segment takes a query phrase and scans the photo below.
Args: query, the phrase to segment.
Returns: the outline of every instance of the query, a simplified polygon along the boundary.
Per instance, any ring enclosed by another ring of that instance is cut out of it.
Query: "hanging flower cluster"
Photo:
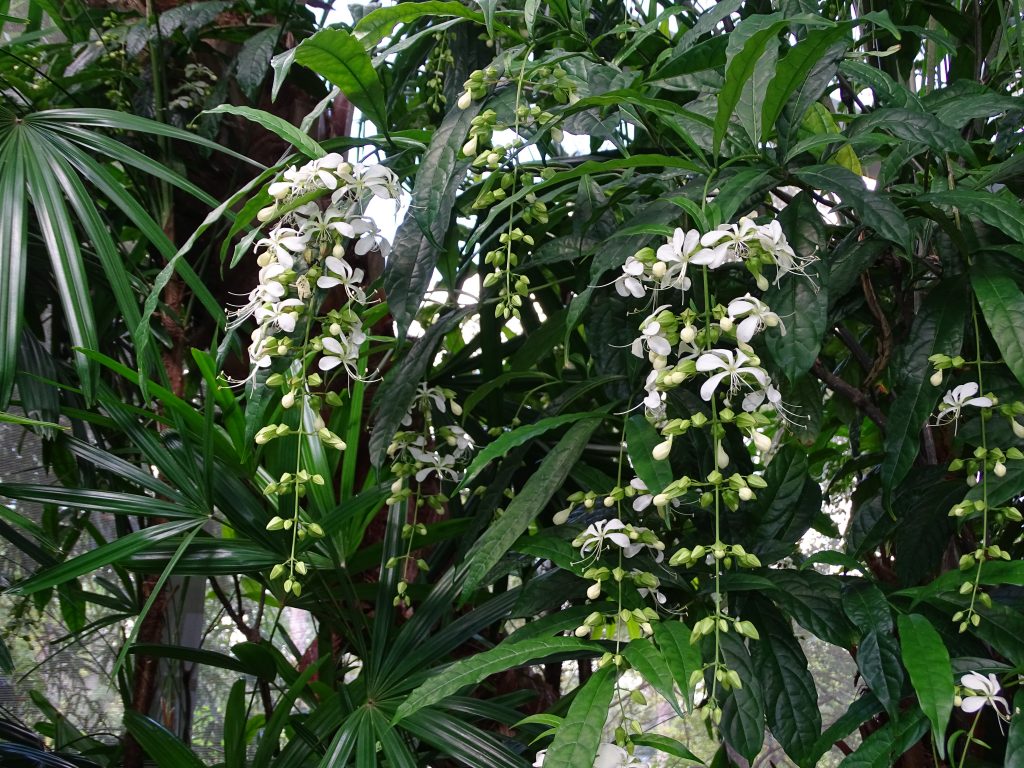
[[[426,535],[426,525],[417,518],[422,507],[428,507],[441,516],[445,513],[450,498],[442,491],[442,483],[459,480],[475,446],[471,437],[461,426],[445,422],[448,415],[457,418],[463,413],[452,390],[420,384],[409,413],[402,420],[403,429],[395,435],[387,450],[392,460],[391,470],[396,477],[387,504],[405,503],[411,505],[411,519],[404,524],[401,535],[406,542],[405,555],[391,558],[386,564],[389,569],[402,565],[406,567],[406,573],[428,570],[427,562],[413,557],[414,537]],[[408,578],[400,578],[393,602],[397,606],[409,606]]]
[[[233,312],[232,327],[238,327],[251,318],[257,322],[248,351],[252,368],[249,381],[266,372],[265,386],[279,390],[282,409],[298,413],[290,422],[265,425],[254,437],[259,446],[290,435],[300,440],[315,439],[330,449],[345,450],[344,440],[328,428],[320,412],[323,405],[337,406],[343,402],[337,387],[330,387],[330,379],[342,371],[350,381],[365,376],[361,362],[368,337],[361,316],[367,305],[363,271],[345,258],[349,250],[362,256],[375,249],[386,254],[389,245],[365,210],[371,197],[395,200],[401,195],[397,177],[386,166],[349,164],[341,154],[333,153],[288,169],[267,190],[274,202],[256,215],[260,223],[274,222],[269,232],[255,243],[256,260],[260,269],[258,285],[250,292],[247,304]],[[292,508],[273,517],[266,528],[291,532],[292,542],[290,557],[272,569],[271,579],[284,578],[284,592],[301,595],[300,577],[306,574],[310,565],[297,556],[297,543],[307,536],[323,536],[322,526],[311,520],[300,504],[310,485],[325,485],[327,479],[306,469],[302,452],[297,452],[296,467],[265,487],[266,495],[280,499],[291,496]],[[308,371],[314,359],[319,372]]]

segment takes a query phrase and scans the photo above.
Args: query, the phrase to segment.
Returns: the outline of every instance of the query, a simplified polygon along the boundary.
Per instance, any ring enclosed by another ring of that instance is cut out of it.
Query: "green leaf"
[[[590,411],[542,418],[536,422],[518,427],[502,434],[482,449],[466,469],[462,480],[455,492],[467,487],[480,471],[496,458],[506,456],[510,450],[563,425],[575,423],[581,420],[596,417],[601,414]]]
[[[845,738],[862,724],[881,712],[882,707],[872,693],[868,693],[853,702],[844,714],[829,726],[821,735],[807,757],[807,765],[819,765],[823,756],[835,747],[836,742]]]
[[[738,673],[742,682],[742,688],[730,690],[725,697],[722,707],[721,731],[726,743],[748,760],[752,762],[760,752],[764,740],[765,720],[763,695],[759,679],[743,640],[734,632],[721,635],[721,645],[728,667]]]
[[[784,28],[792,24],[802,24],[819,26],[832,24],[820,16],[803,14],[787,18],[781,13],[746,17],[728,37],[727,58],[724,82],[718,94],[718,109],[715,116],[712,146],[716,155],[726,134],[729,122],[742,96],[744,88],[755,75],[769,44],[778,47],[778,34]],[[760,115],[760,105],[756,106]]]
[[[971,284],[986,322],[1007,366],[1019,382],[1024,386],[1024,295],[1012,277],[990,260],[979,258],[971,269]]]
[[[859,118],[850,127],[847,135],[852,139],[876,130],[883,130],[904,141],[922,143],[940,154],[948,152],[977,163],[977,159],[969,144],[963,139],[957,131],[947,126],[932,114],[912,110],[896,108],[881,108]]]
[[[436,674],[410,694],[399,706],[392,721],[397,723],[423,708],[439,702],[468,686],[475,685],[491,675],[558,654],[589,652],[600,653],[602,649],[598,645],[567,637],[527,639],[515,642],[506,641],[491,649],[457,661]]]
[[[459,154],[469,132],[471,121],[477,117],[484,102],[477,100],[464,110],[456,106],[449,111],[433,135],[417,171],[410,207],[411,215],[399,226],[392,251],[388,259],[384,276],[384,288],[390,310],[397,323],[399,338],[404,338],[431,281],[448,231],[457,194],[468,166],[468,159],[459,160]]]
[[[333,85],[341,89],[351,103],[355,106],[381,130],[386,133],[389,126],[383,85],[362,43],[346,31],[333,28],[325,28],[303,41],[296,49],[294,60],[325,78]]]
[[[630,641],[625,647],[622,654],[637,673],[675,709],[679,716],[683,717],[684,713],[680,706],[674,691],[674,679],[666,660],[649,638],[637,638]]]
[[[795,170],[794,174],[798,179],[811,188],[836,194],[843,205],[854,209],[862,224],[874,230],[881,236],[901,246],[905,245],[910,239],[910,229],[902,212],[886,195],[866,189],[862,179],[851,171],[836,165],[817,165]]]
[[[884,492],[889,493],[905,479],[919,453],[921,429],[932,413],[942,392],[941,388],[933,387],[929,381],[931,370],[930,356],[938,353],[954,356],[959,353],[963,339],[968,307],[964,294],[963,285],[956,281],[945,281],[937,285],[924,300],[916,317],[901,356],[901,365],[892,383],[896,398],[889,411],[885,441],[886,454],[881,467],[881,479]]]
[[[616,673],[614,665],[607,665],[597,670],[577,692],[570,706],[564,721],[547,751],[544,763],[545,768],[575,768],[592,765],[601,742],[605,723],[615,687]]]
[[[942,639],[929,620],[919,614],[908,614],[897,617],[902,658],[921,707],[931,724],[933,739],[941,758],[945,758],[945,736],[953,705],[954,687],[949,654]]]
[[[1013,707],[1014,715],[1009,727],[1004,764],[1004,768],[1024,768],[1024,690],[1018,690],[1013,701]]]
[[[849,755],[839,764],[839,768],[889,768],[896,764],[898,758],[919,740],[928,730],[927,718],[917,709],[904,713],[898,720],[894,719],[877,730],[865,739],[855,752]]]
[[[658,493],[673,481],[674,476],[668,460],[654,460],[652,453],[653,448],[663,440],[660,435],[643,415],[634,415],[627,421],[625,429],[625,440],[630,461],[639,478],[652,493]]]
[[[223,728],[224,768],[245,768],[246,762],[246,728],[247,724],[246,699],[246,683],[243,678],[233,683],[228,696],[225,710]]]
[[[529,764],[526,760],[510,751],[496,736],[469,723],[462,717],[455,717],[435,709],[422,709],[402,721],[402,729],[444,754],[451,755],[457,763],[467,766],[486,766],[490,768],[528,768]],[[322,763],[323,768],[333,768],[343,763]],[[368,768],[376,768],[377,762],[368,762]]]
[[[252,768],[269,768],[274,764],[275,754],[278,750],[280,735],[289,719],[292,707],[295,701],[330,656],[323,656],[307,666],[276,702],[274,711],[265,726],[255,753],[251,762]]]
[[[95,549],[41,571],[15,586],[13,590],[16,594],[30,595],[111,564],[117,563],[130,556],[150,547],[163,540],[189,531],[195,528],[196,524],[194,520],[163,523],[139,530],[116,539]]]
[[[244,106],[236,106],[228,104],[222,104],[212,109],[206,110],[201,114],[231,114],[243,117],[262,126],[298,149],[309,158],[316,159],[324,157],[326,153],[317,142],[294,126],[278,116],[265,111]]]
[[[232,671],[244,674],[252,674],[252,670],[237,659],[226,654],[206,649],[175,645],[140,643],[135,643],[129,650],[130,654],[172,659],[187,661],[193,663]]]
[[[235,76],[239,87],[251,102],[257,101],[259,90],[268,73],[276,44],[281,34],[281,26],[275,24],[247,38],[235,59]]]
[[[743,85],[740,96],[735,108],[736,117],[755,147],[759,147],[765,131],[763,120],[763,105],[768,86],[775,74],[779,53],[777,45],[769,45],[757,61],[750,77]]]
[[[696,671],[701,669],[703,662],[699,648],[691,642],[691,630],[682,621],[666,620],[654,624],[654,636],[660,650],[680,690],[685,696],[688,707],[692,707],[695,685],[691,685],[690,676]]]
[[[499,561],[534,519],[541,513],[556,491],[561,487],[573,466],[582,453],[590,437],[600,423],[601,418],[592,418],[576,423],[550,452],[522,489],[511,501],[503,514],[484,531],[467,554],[464,566],[465,579],[462,593],[463,601],[480,585],[486,575]]]
[[[788,754],[799,765],[807,765],[807,757],[812,751],[821,731],[821,719],[814,680],[810,673],[807,660],[792,631],[790,623],[768,601],[759,600],[756,614],[760,640],[752,643],[752,661],[761,683],[766,710],[767,722],[773,734]]]
[[[634,745],[652,748],[666,754],[702,765],[706,765],[703,761],[691,752],[687,747],[677,740],[660,734],[647,733],[639,736],[632,736],[631,740]]]
[[[203,762],[182,742],[173,734],[157,722],[129,708],[124,714],[124,724],[127,730],[159,768],[206,768]]]
[[[826,60],[830,52],[838,43],[849,39],[849,26],[844,24],[829,29],[812,29],[807,32],[806,36],[790,49],[778,64],[775,75],[766,90],[763,100],[763,122],[766,132],[770,133],[790,97],[806,82],[810,74],[822,60]]]
[[[903,679],[903,674],[900,662],[898,645],[894,637],[874,628],[863,636],[857,650],[857,666],[869,688],[879,700],[892,718],[898,717]]]
[[[458,2],[437,0],[429,0],[425,2],[403,2],[393,6],[376,9],[359,19],[354,28],[354,34],[367,49],[374,47],[386,37],[392,36],[395,27],[401,24],[408,24],[424,16],[459,17],[483,23],[484,18],[482,14],[475,12]]]

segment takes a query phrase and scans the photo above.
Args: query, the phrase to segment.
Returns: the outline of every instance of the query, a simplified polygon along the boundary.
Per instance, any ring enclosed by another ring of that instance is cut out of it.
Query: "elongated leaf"
[[[938,153],[950,152],[976,163],[977,160],[970,146],[957,131],[945,125],[936,117],[930,114],[906,109],[891,108],[875,109],[869,114],[857,119],[850,128],[848,135],[852,138],[877,130],[883,130],[905,141],[924,143]]]
[[[762,686],[768,725],[789,756],[799,765],[807,764],[807,756],[812,752],[821,730],[821,716],[818,706],[816,688],[808,667],[808,663],[799,643],[794,636],[789,622],[768,601],[759,601],[757,615],[760,640],[752,644],[752,658]]]
[[[760,682],[749,654],[741,638],[733,632],[721,636],[722,649],[729,667],[738,673],[742,682],[742,688],[729,690],[726,695],[722,707],[721,730],[726,742],[749,761],[753,761],[760,751],[763,744],[765,719],[763,694]]]
[[[919,452],[921,429],[932,412],[942,393],[941,389],[932,386],[929,381],[931,369],[930,356],[938,353],[954,356],[959,354],[963,339],[968,307],[962,285],[950,281],[939,284],[925,299],[914,321],[908,340],[908,345],[901,356],[902,363],[892,386],[896,393],[896,399],[889,412],[885,443],[886,453],[881,470],[882,489],[888,494],[905,479]]]
[[[766,90],[763,100],[763,123],[766,133],[770,133],[789,99],[805,82],[810,74],[838,43],[849,37],[848,25],[840,25],[829,29],[812,29],[808,31],[806,37],[798,42],[781,60],[776,68],[775,75]]]
[[[831,23],[819,16],[803,14],[787,18],[781,13],[752,16],[743,20],[733,33],[728,36],[728,43],[725,79],[718,96],[718,109],[715,116],[712,146],[716,155],[726,134],[729,122],[742,96],[743,89],[755,74],[768,45],[778,46],[777,36],[784,27],[795,23],[818,26]],[[760,105],[756,106],[760,115]]]
[[[480,451],[466,470],[463,479],[456,490],[466,487],[484,467],[496,458],[506,456],[510,450],[563,425],[574,423],[587,418],[593,418],[597,415],[593,412],[584,412],[547,417],[531,424],[523,425],[501,435]]]
[[[264,127],[305,154],[308,158],[315,159],[324,157],[326,153],[318,143],[295,126],[274,114],[265,111],[244,106],[238,106],[223,104],[211,109],[207,110],[202,114],[229,114],[241,116]]]
[[[651,492],[657,493],[664,489],[674,478],[670,464],[667,460],[655,460],[652,455],[652,450],[661,440],[660,435],[643,416],[635,415],[628,420],[625,431],[625,438],[631,463],[640,479]]]
[[[852,703],[844,714],[829,726],[821,735],[807,757],[807,765],[818,765],[824,755],[834,748],[836,742],[845,738],[862,724],[882,711],[882,707],[872,693],[868,693]]]
[[[945,757],[945,736],[953,705],[954,687],[949,654],[942,639],[929,620],[919,614],[907,614],[898,616],[898,625],[902,658],[917,696],[921,708],[931,723],[933,739],[940,757]]]
[[[456,196],[468,166],[468,160],[459,160],[460,149],[466,140],[471,122],[481,110],[482,101],[476,101],[465,110],[455,107],[448,112],[434,134],[418,168],[410,208],[412,213],[399,228],[384,276],[384,287],[390,309],[397,322],[399,338],[404,338],[433,276],[435,267],[448,231]]]
[[[444,754],[451,755],[457,762],[467,766],[486,766],[490,768],[528,768],[529,762],[512,752],[494,735],[466,722],[465,718],[452,716],[434,709],[422,709],[402,721],[402,728]],[[370,762],[370,768],[376,768],[377,762]]]
[[[226,654],[206,649],[175,645],[136,643],[128,650],[131,654],[173,659],[219,668],[245,674],[252,674],[252,670],[247,666],[237,659]]]
[[[376,9],[362,17],[356,24],[354,30],[355,35],[368,49],[376,46],[386,37],[391,36],[396,26],[412,22],[424,16],[459,17],[483,23],[483,15],[472,10],[461,3],[448,0],[427,0],[423,2],[403,2],[394,6]]]
[[[464,600],[479,586],[486,575],[498,562],[547,504],[553,495],[562,485],[573,466],[582,453],[591,435],[600,423],[600,418],[592,418],[576,423],[549,453],[522,489],[508,505],[504,513],[487,528],[466,556],[465,581],[462,594]]]
[[[42,571],[15,586],[14,591],[19,594],[30,595],[111,564],[116,563],[157,543],[170,537],[187,532],[196,526],[196,522],[192,520],[163,523],[128,534],[102,546]]]
[[[14,384],[22,323],[25,279],[28,271],[27,256],[27,206],[24,161],[21,132],[17,132],[2,145],[0,153],[0,243],[5,244],[0,250],[0,334],[0,410],[8,406]]]
[[[674,691],[674,678],[665,659],[649,638],[637,638],[628,643],[623,651],[623,655],[632,666],[654,690],[658,692],[675,710],[682,717],[684,713],[680,706]]]
[[[592,765],[598,750],[615,686],[615,669],[611,664],[596,671],[577,693],[560,728],[547,752],[544,763],[546,768],[575,768]]]
[[[898,720],[894,719],[870,735],[853,754],[849,755],[839,764],[840,768],[890,768],[895,765],[898,758],[919,740],[928,731],[928,721],[920,711],[915,709],[902,715]]]
[[[128,515],[153,516],[181,519],[208,518],[207,514],[181,504],[147,496],[114,492],[60,487],[53,485],[34,485],[0,484],[0,494],[16,499],[46,504],[59,504],[70,508],[102,511]]]
[[[276,44],[281,34],[281,27],[275,24],[247,38],[239,51],[235,61],[235,76],[239,86],[248,99],[252,102],[258,101],[259,90],[267,75]]]
[[[157,722],[129,708],[124,715],[124,724],[128,731],[159,768],[206,768],[203,762],[182,742],[173,734]]]
[[[1024,690],[1018,690],[1013,700],[1013,707],[1014,715],[1009,728],[1004,764],[1004,768],[1024,768],[1024,713],[1024,694]]]
[[[678,740],[658,734],[650,733],[631,737],[633,744],[652,748],[669,755],[702,765],[706,764]]]
[[[971,284],[987,324],[1006,364],[1020,383],[1024,386],[1024,295],[1011,276],[1002,271],[992,261],[980,260],[971,268]]]
[[[843,205],[852,207],[864,225],[873,229],[881,236],[902,246],[910,240],[910,231],[904,215],[887,196],[867,189],[860,177],[845,168],[833,165],[817,165],[799,169],[794,172],[797,177],[811,188],[826,191],[837,195]]]
[[[278,700],[273,713],[267,722],[254,756],[251,763],[254,768],[270,768],[273,764],[274,755],[278,747],[280,735],[289,719],[292,707],[295,701],[303,691],[329,656],[323,656],[307,666]]]
[[[348,99],[382,130],[386,131],[389,126],[383,85],[362,43],[349,33],[341,29],[325,28],[303,41],[296,49],[294,60],[325,78],[333,85],[341,89]]]
[[[892,636],[879,630],[875,629],[864,635],[857,649],[857,666],[868,686],[893,718],[897,716],[903,681],[903,674],[900,662],[898,645]]]
[[[223,743],[225,761],[224,768],[245,768],[246,758],[246,727],[247,723],[246,710],[246,680],[240,679],[233,684],[229,693],[225,709],[224,720]]]
[[[659,621],[654,625],[656,642],[679,688],[686,698],[687,706],[692,708],[695,685],[691,685],[691,675],[702,667],[703,662],[699,648],[691,642],[691,630],[680,621]]]
[[[478,683],[491,675],[557,654],[589,652],[599,653],[602,649],[598,645],[573,638],[556,637],[527,639],[515,642],[506,641],[492,649],[458,661],[449,666],[412,692],[398,708],[393,719],[395,724],[423,708],[439,702],[464,688]]]

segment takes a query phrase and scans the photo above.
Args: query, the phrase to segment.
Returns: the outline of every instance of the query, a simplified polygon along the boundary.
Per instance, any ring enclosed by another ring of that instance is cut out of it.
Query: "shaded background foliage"
[[[610,695],[611,676],[590,671],[601,644],[556,637],[590,613],[568,534],[550,522],[572,491],[608,492],[620,478],[620,445],[651,488],[672,471],[652,461],[643,418],[615,416],[636,402],[644,371],[629,351],[638,304],[604,288],[631,254],[681,226],[707,229],[752,211],[779,219],[797,251],[820,256],[813,282],[790,281],[764,292],[788,333],[766,335],[765,357],[803,418],[783,435],[765,472],[771,490],[725,519],[728,536],[771,566],[724,579],[731,609],[756,624],[762,640],[725,648],[746,686],[729,700],[716,765],[756,760],[766,727],[798,766],[863,744],[844,765],[943,765],[929,745],[929,725],[944,743],[953,675],[984,667],[1010,680],[1024,662],[1019,522],[1000,520],[990,541],[1012,555],[983,569],[993,603],[964,634],[948,618],[962,607],[958,558],[975,548],[979,530],[947,515],[964,494],[963,476],[946,468],[985,439],[1005,449],[1021,443],[1004,419],[924,428],[944,390],[929,384],[934,353],[986,360],[985,388],[1012,404],[1024,382],[1024,296],[1021,292],[1021,10],[1015,2],[846,4],[730,2],[643,8],[608,2],[420,2],[357,11],[355,21],[318,32],[330,8],[286,2],[102,4],[0,3],[6,24],[0,59],[0,218],[3,355],[0,395],[33,420],[56,484],[5,482],[1,533],[18,557],[18,611],[57,609],[71,638],[86,638],[137,617],[111,682],[125,703],[124,738],[78,733],[47,709],[50,764],[200,765],[189,751],[189,683],[161,684],[198,664],[237,679],[223,698],[224,765],[530,765],[530,741],[554,721],[514,726],[524,715],[547,711],[599,738],[605,720],[579,720],[580,703]],[[309,502],[327,537],[305,550],[314,572],[301,598],[284,597],[267,573],[288,551],[264,526],[275,510],[260,490],[296,447],[253,449],[255,430],[281,417],[273,397],[223,387],[221,369],[244,377],[239,341],[224,331],[222,307],[255,279],[242,258],[273,173],[302,158],[305,133],[333,151],[370,143],[407,182],[411,202],[385,266],[377,253],[364,262],[388,302],[379,332],[398,341],[373,348],[388,370],[331,418],[352,447],[341,461],[309,456],[332,483]],[[383,453],[422,380],[456,391],[475,442],[506,441],[471,483],[483,492],[453,498],[416,543],[431,569],[409,585],[414,611],[391,608],[400,573],[380,566],[401,551],[402,506],[384,504],[390,479]],[[506,79],[465,112],[455,106],[470,72],[496,62],[500,78],[526,45],[534,67],[561,65],[580,101],[547,105],[576,144],[540,132],[517,168],[549,210],[547,223],[523,219],[525,188],[494,204],[473,205],[495,182],[473,176],[461,152],[472,117],[489,107],[510,125],[516,87]],[[657,573],[686,624],[664,623],[631,663],[656,690],[690,696],[692,659],[673,635],[708,613],[709,592],[691,584],[701,566]],[[494,291],[480,293],[481,253],[494,248],[510,217],[539,243],[518,267],[534,285],[516,329],[493,317]],[[834,724],[823,720],[794,626],[854,656],[863,693]],[[216,602],[246,640],[227,651],[184,640],[177,611],[202,614],[203,597]],[[1017,764],[1024,749],[1019,721],[1005,734],[986,716],[970,764]],[[714,459],[705,437],[693,432],[674,446],[672,467],[706,474]],[[1016,505],[1024,475],[1014,464],[987,485],[991,505]],[[9,724],[0,745],[6,760],[35,760],[38,738]],[[316,638],[305,647],[278,624],[282,604],[310,615]],[[706,516],[677,516],[669,549],[707,538]],[[935,635],[952,660],[918,670],[911,661]],[[353,104],[380,134],[350,138]],[[265,110],[299,130],[253,112],[199,113],[222,103]],[[693,390],[672,393],[673,408],[704,411]],[[807,548],[809,530],[842,543]],[[971,726],[955,708],[948,733]],[[458,310],[464,292],[480,297],[473,310]],[[426,701],[421,685],[455,694]],[[22,503],[43,503],[39,517],[26,516]],[[729,451],[750,465],[738,436]]]

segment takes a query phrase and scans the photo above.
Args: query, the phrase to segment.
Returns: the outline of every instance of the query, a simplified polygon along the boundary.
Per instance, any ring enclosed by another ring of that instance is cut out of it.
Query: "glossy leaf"
[[[1020,383],[1024,386],[1024,294],[1010,275],[989,260],[980,260],[973,267],[970,274],[971,284],[986,322],[1006,364]]]
[[[556,637],[529,639],[513,642],[505,642],[489,650],[455,662],[415,690],[403,701],[396,711],[393,722],[397,723],[423,708],[439,702],[468,686],[475,685],[490,675],[561,653],[600,652],[600,646],[573,638]]]
[[[615,669],[611,664],[597,670],[578,691],[570,706],[565,718],[547,752],[544,763],[546,768],[576,768],[593,763],[601,742],[606,718],[615,688]]]
[[[352,104],[384,131],[388,128],[387,113],[383,85],[362,43],[345,30],[332,28],[325,28],[303,41],[296,49],[294,61],[307,67],[326,79],[341,90]]]
[[[719,637],[729,669],[737,671],[743,684],[741,688],[728,691],[722,705],[721,731],[726,743],[749,761],[753,761],[763,746],[765,715],[763,692],[753,663],[742,639],[732,631]]]
[[[684,713],[680,706],[674,691],[674,681],[673,676],[665,659],[649,638],[638,638],[629,642],[622,651],[623,655],[637,673],[674,708],[679,716],[683,717]]]
[[[182,742],[163,726],[151,719],[133,710],[127,710],[124,714],[124,723],[127,730],[159,768],[205,768],[205,764]]]
[[[493,568],[530,524],[544,509],[556,491],[562,486],[571,469],[582,453],[591,435],[600,423],[600,417],[577,422],[547,455],[519,493],[510,502],[502,515],[493,522],[476,541],[466,556],[464,568],[465,580],[462,595],[464,599],[480,586],[485,576]]]
[[[879,700],[891,717],[896,717],[901,696],[903,677],[898,644],[892,636],[874,628],[863,636],[857,650],[857,666],[869,688]]]
[[[941,757],[945,757],[945,736],[953,705],[954,687],[949,655],[942,638],[928,619],[918,614],[907,614],[897,617],[902,658],[921,707],[931,724],[934,743]]]
[[[293,146],[311,159],[316,159],[324,157],[326,153],[318,143],[295,126],[274,114],[250,107],[222,104],[212,109],[206,110],[203,114],[230,114],[243,117],[262,126]]]
[[[368,49],[376,46],[386,37],[392,36],[396,26],[410,23],[425,16],[458,17],[479,22],[483,22],[483,16],[460,3],[442,0],[428,0],[424,2],[405,2],[394,6],[375,9],[358,20],[354,28],[355,35]]]
[[[904,215],[885,194],[868,190],[861,178],[847,169],[832,165],[816,165],[795,170],[795,176],[810,188],[832,193],[838,196],[842,205],[852,207],[863,225],[871,228],[881,236],[901,246],[910,240],[910,231]]]

